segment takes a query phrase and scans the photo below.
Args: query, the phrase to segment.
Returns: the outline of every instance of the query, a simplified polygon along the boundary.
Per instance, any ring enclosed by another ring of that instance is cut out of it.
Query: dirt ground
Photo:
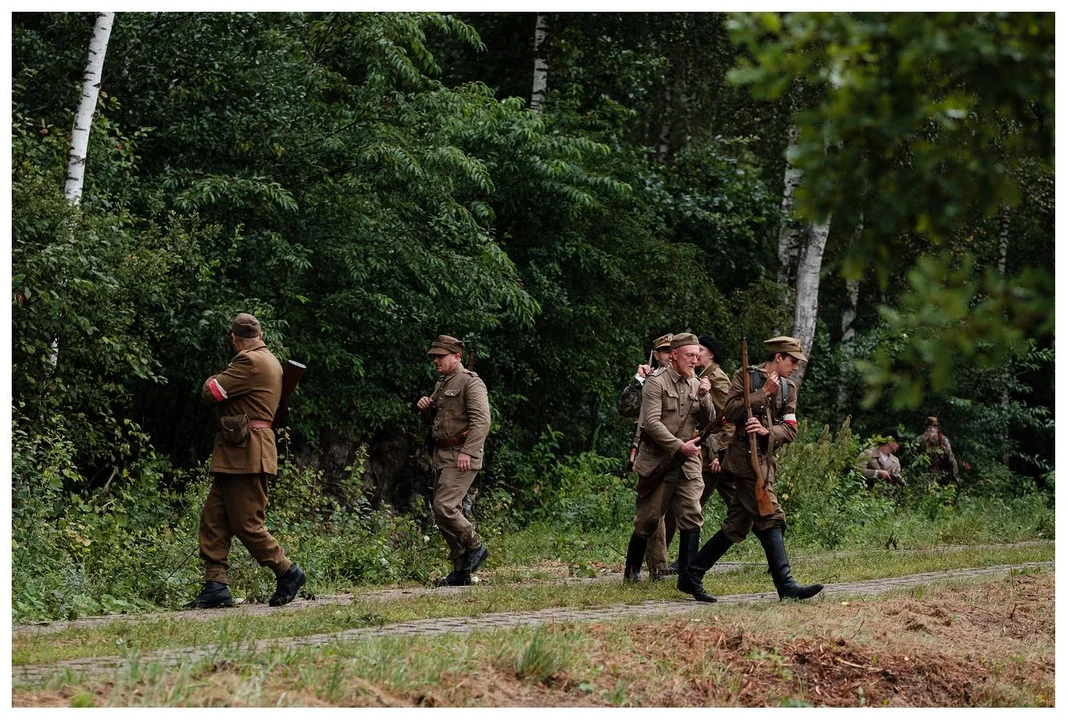
[[[588,639],[585,661],[541,681],[520,677],[502,667],[483,667],[476,673],[451,675],[432,687],[400,690],[346,674],[344,695],[326,700],[313,688],[296,689],[285,671],[271,676],[262,686],[263,696],[243,698],[238,668],[219,667],[206,670],[207,696],[201,694],[197,703],[236,705],[267,703],[303,706],[544,707],[614,706],[671,707],[812,705],[838,707],[876,706],[909,707],[1054,706],[1054,573],[1016,575],[890,597],[823,603],[815,614],[813,605],[801,603],[766,604],[723,611],[724,616],[593,622],[555,626],[551,632],[581,632]],[[108,681],[62,690],[15,690],[14,706],[69,706],[75,698],[82,704],[101,705],[116,701]],[[136,692],[125,701],[137,705]]]

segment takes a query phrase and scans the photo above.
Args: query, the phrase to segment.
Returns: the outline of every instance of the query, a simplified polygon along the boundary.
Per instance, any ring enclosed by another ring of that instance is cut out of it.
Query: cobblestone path
[[[439,618],[404,622],[376,627],[350,629],[332,633],[261,640],[242,646],[243,650],[258,652],[279,648],[292,649],[323,646],[339,642],[348,642],[383,636],[420,636],[511,628],[528,625],[616,620],[652,616],[711,613],[718,605],[698,603],[688,598],[668,601],[648,601],[635,605],[619,605],[585,609],[555,608],[531,611],[491,613],[475,617]],[[1035,562],[923,573],[891,578],[827,584],[821,597],[867,595],[932,583],[1003,574],[1026,568],[1054,569],[1054,562]],[[13,684],[39,683],[56,674],[70,672],[72,677],[96,677],[119,672],[132,661],[128,658],[108,656],[65,661],[52,664],[15,666],[12,670]],[[141,667],[153,665],[171,666],[211,659],[220,649],[211,645],[146,652],[137,659]],[[778,600],[775,593],[720,595],[718,603],[731,604]],[[233,647],[225,651],[231,656]]]

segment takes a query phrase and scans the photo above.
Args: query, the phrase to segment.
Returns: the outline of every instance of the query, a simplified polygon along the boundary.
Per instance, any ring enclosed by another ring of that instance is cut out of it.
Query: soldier
[[[724,414],[726,400],[730,386],[730,380],[720,366],[724,353],[721,342],[708,335],[702,335],[698,338],[700,346],[699,368],[703,368],[699,378],[708,378],[711,383],[710,391],[719,429],[709,436],[702,448],[703,465],[702,472],[704,487],[700,499],[702,509],[714,490],[718,492],[727,508],[735,489],[733,480],[722,471],[721,464],[734,427],[727,423]],[[665,516],[665,546],[669,546],[675,534],[675,519],[670,510]],[[679,568],[673,562],[668,569],[668,574],[677,574]],[[656,539],[655,534],[650,546]]]
[[[735,374],[728,395],[725,411],[726,420],[736,424],[736,430],[725,455],[723,469],[735,483],[736,489],[721,528],[698,552],[687,568],[681,562],[677,588],[702,602],[715,602],[715,598],[706,592],[702,584],[703,575],[734,543],[741,542],[752,529],[762,543],[779,597],[801,599],[811,597],[823,589],[822,585],[800,586],[792,578],[783,540],[785,516],[774,495],[773,484],[776,465],[775,451],[779,446],[793,441],[797,433],[796,410],[796,385],[788,378],[806,358],[797,339],[783,336],[764,341],[768,356],[765,365],[740,368]],[[771,512],[763,517],[758,510],[756,476],[750,464],[748,442],[748,434],[754,434],[764,447],[760,453]],[[752,390],[750,401],[753,417],[747,421],[743,397],[743,373],[750,373]]]
[[[639,439],[643,424],[642,413],[642,389],[647,377],[663,370],[670,363],[672,334],[668,333],[656,339],[653,346],[653,359],[658,366],[654,369],[652,365],[642,364],[638,366],[633,380],[623,392],[618,401],[620,413],[626,417],[636,417],[635,439]],[[660,581],[664,579],[668,571],[665,521],[662,517],[647,547],[646,562],[652,581]],[[639,443],[632,444],[632,453],[637,451]]]
[[[958,464],[951,447],[950,441],[941,431],[938,418],[934,416],[928,416],[925,422],[925,432],[914,439],[913,446],[915,451],[926,455],[930,460],[930,468],[939,484],[945,484],[947,475],[951,482],[957,483],[958,479]]]
[[[268,602],[272,607],[290,603],[307,580],[305,573],[288,559],[278,543],[265,527],[268,481],[277,475],[277,453],[272,421],[280,400],[283,372],[279,362],[263,342],[260,323],[251,314],[241,313],[232,322],[230,341],[236,353],[226,371],[208,378],[201,390],[204,397],[217,403],[217,426],[211,470],[213,481],[201,514],[199,536],[200,554],[204,561],[205,586],[191,605],[198,608],[233,607],[233,600],[227,585],[228,555],[232,539],[236,535],[259,564],[270,568],[276,575],[276,590]]]
[[[692,333],[675,334],[671,342],[670,365],[646,379],[643,390],[643,441],[634,467],[640,477],[652,476],[659,466],[680,451],[687,459],[681,466],[668,472],[655,487],[640,489],[634,522],[635,528],[627,550],[624,578],[628,582],[637,582],[649,540],[668,508],[674,513],[680,531],[679,566],[684,568],[697,549],[702,518],[699,500],[702,490],[700,448],[693,437],[696,426],[713,421],[714,410],[709,393],[710,381],[696,379],[694,372],[699,355],[697,339]]]
[[[432,505],[436,522],[449,547],[454,570],[437,582],[439,586],[470,585],[472,574],[489,556],[474,527],[462,512],[462,502],[483,464],[484,444],[490,429],[490,410],[486,387],[477,374],[463,366],[461,359],[464,343],[454,337],[442,335],[432,342],[428,353],[440,378],[431,395],[420,398],[416,405],[426,421],[431,422],[433,443],[432,466],[438,474]]]
[[[873,489],[878,479],[887,480],[898,485],[902,484],[901,467],[899,460],[894,453],[898,450],[899,445],[893,437],[877,437],[875,446],[861,452],[857,461],[857,470],[866,478],[869,491]]]

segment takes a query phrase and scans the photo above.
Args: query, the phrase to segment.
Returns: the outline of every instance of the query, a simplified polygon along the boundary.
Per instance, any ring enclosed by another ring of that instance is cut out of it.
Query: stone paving
[[[350,629],[332,633],[262,640],[240,646],[239,650],[250,652],[317,647],[385,636],[421,636],[512,628],[529,625],[616,620],[655,616],[710,613],[718,604],[704,604],[681,598],[677,600],[647,601],[637,605],[613,606],[587,609],[554,608],[532,611],[491,613],[478,616],[417,620],[376,627]],[[69,673],[71,678],[90,678],[116,674],[136,661],[141,668],[157,665],[164,667],[208,661],[220,653],[220,647],[209,645],[147,652],[137,658],[101,657],[72,660],[46,665],[15,666],[12,670],[13,684],[37,684],[57,675]],[[864,581],[826,584],[822,597],[867,595],[932,583],[1003,574],[1022,569],[1054,569],[1053,561],[932,572]],[[735,604],[777,600],[776,594],[768,592],[719,596],[719,604]],[[225,648],[227,657],[232,657],[235,647]]]

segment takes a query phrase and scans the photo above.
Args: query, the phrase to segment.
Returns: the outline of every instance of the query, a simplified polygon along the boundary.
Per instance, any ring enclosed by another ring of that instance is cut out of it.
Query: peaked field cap
[[[780,353],[790,355],[802,362],[807,362],[807,358],[803,352],[799,340],[795,338],[787,336],[780,336],[763,341],[768,353]]]
[[[429,355],[442,355],[457,354],[461,353],[465,346],[463,342],[451,336],[445,335],[439,335],[431,344],[431,346],[427,353]]]
[[[232,322],[231,332],[238,337],[247,338],[254,338],[260,335],[262,331],[260,323],[253,315],[246,313],[241,313],[236,316]]]
[[[925,426],[929,427],[930,426],[939,425],[939,419],[935,416],[928,416],[925,420]]]
[[[680,333],[674,335],[671,341],[671,349],[675,349],[681,347],[691,345],[698,345],[699,343],[697,336],[691,333]]]
[[[666,350],[671,348],[671,342],[673,338],[673,333],[668,333],[658,338],[657,338],[653,345],[654,350]]]

